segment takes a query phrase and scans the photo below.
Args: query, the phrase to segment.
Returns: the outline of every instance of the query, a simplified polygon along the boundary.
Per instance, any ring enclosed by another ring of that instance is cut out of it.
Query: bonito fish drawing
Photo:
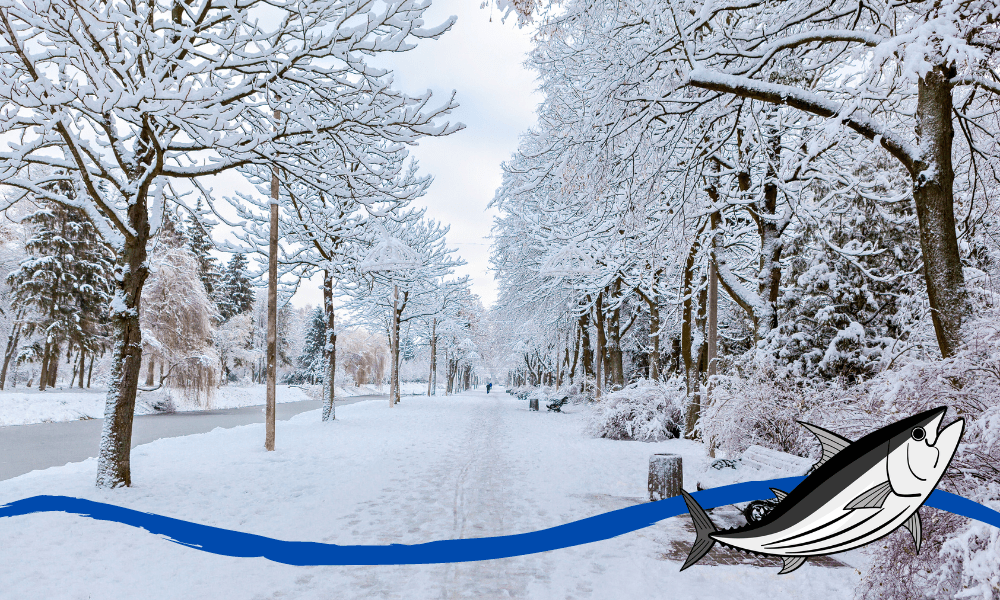
[[[902,525],[912,533],[918,553],[921,545],[921,525],[918,510],[939,482],[955,453],[964,431],[964,421],[959,419],[939,431],[947,407],[940,407],[904,419],[873,432],[854,442],[815,425],[800,423],[819,438],[823,456],[808,476],[790,493],[771,489],[780,502],[760,523],[728,530],[718,530],[705,512],[687,492],[682,492],[698,535],[681,570],[687,569],[707,554],[716,542],[753,553],[782,557],[784,564],[780,574],[790,573],[802,565],[808,557],[838,553],[870,543],[890,533]]]

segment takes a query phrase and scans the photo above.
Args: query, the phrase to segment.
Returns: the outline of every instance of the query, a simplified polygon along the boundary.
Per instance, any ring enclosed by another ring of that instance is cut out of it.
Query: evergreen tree
[[[324,351],[326,328],[325,318],[322,307],[317,307],[312,314],[309,326],[306,332],[302,353],[298,358],[299,368],[289,376],[289,383],[315,383],[322,381],[323,375]]]
[[[211,256],[210,252],[214,246],[211,235],[211,225],[204,223],[199,216],[195,216],[191,220],[188,228],[189,248],[198,260],[199,274],[211,299],[216,299],[217,303],[222,301],[221,294],[221,275],[219,271],[216,258]],[[201,199],[199,197],[195,209],[196,215],[201,214],[203,208]]]
[[[113,252],[100,236],[91,220],[82,211],[55,204],[46,204],[25,220],[35,229],[25,248],[30,257],[8,276],[15,302],[26,309],[22,316],[23,331],[27,336],[39,331],[44,337],[44,347],[41,352],[43,374],[40,378],[40,388],[54,384],[61,344],[68,344],[67,352],[79,351],[76,373],[82,373],[84,357],[106,346],[107,308],[112,295]],[[63,193],[72,194],[71,185],[62,181]]]
[[[783,276],[782,295],[778,303],[780,323],[768,338],[767,347],[779,361],[799,376],[841,379],[850,383],[873,376],[893,360],[894,354],[914,341],[909,338],[919,326],[921,277],[919,246],[912,244],[919,234],[915,209],[904,202],[875,204],[870,200],[859,197],[796,227],[788,237],[789,258]],[[889,179],[894,167],[884,156],[860,168],[857,176],[862,180]],[[886,197],[902,194],[901,190],[886,187],[876,189]]]
[[[253,308],[254,300],[253,286],[247,273],[247,260],[244,254],[238,253],[233,255],[226,267],[222,280],[222,288],[218,306],[223,320],[227,320],[233,316],[247,311]]]
[[[159,246],[168,249],[174,249],[189,246],[191,242],[181,217],[176,211],[168,205],[164,207],[163,222],[157,235]]]

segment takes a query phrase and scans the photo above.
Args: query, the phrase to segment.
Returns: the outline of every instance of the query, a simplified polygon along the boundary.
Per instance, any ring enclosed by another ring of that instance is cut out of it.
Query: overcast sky
[[[535,123],[534,110],[541,98],[535,91],[535,75],[521,66],[530,48],[530,28],[518,29],[514,16],[501,24],[499,11],[479,8],[480,0],[435,0],[424,18],[429,25],[440,23],[450,15],[458,16],[457,23],[438,40],[422,40],[413,51],[395,56],[389,66],[394,69],[396,86],[407,93],[418,94],[430,88],[441,103],[455,89],[459,106],[450,119],[466,124],[466,129],[447,137],[426,139],[411,151],[419,162],[422,172],[433,175],[434,181],[428,193],[418,204],[427,206],[427,216],[451,225],[448,241],[468,263],[459,273],[470,275],[473,290],[488,307],[496,299],[496,287],[492,275],[488,272],[489,236],[495,212],[486,208],[501,180],[500,164],[516,150],[519,135]],[[320,303],[319,280],[302,286],[293,301],[296,305]]]

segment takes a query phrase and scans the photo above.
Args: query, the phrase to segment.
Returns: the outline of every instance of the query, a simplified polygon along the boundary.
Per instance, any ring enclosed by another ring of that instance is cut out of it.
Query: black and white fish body
[[[698,536],[681,571],[699,561],[716,542],[745,551],[784,558],[782,573],[791,572],[803,564],[808,557],[838,553],[868,544],[903,526],[912,533],[918,553],[922,536],[918,510],[935,488],[952,460],[964,431],[964,420],[959,419],[938,431],[947,407],[940,407],[904,419],[873,432],[854,442],[817,426],[802,422],[820,441],[824,453],[813,471],[790,493],[773,490],[781,502],[759,523],[725,531],[717,530],[706,513],[687,492],[682,492]]]

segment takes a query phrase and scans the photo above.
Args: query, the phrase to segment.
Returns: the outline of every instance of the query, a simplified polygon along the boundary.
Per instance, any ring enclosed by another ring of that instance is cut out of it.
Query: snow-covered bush
[[[870,394],[873,401],[880,403],[885,414],[895,414],[891,420],[925,409],[944,405],[949,407],[946,423],[961,415],[966,420],[966,431],[952,464],[939,487],[995,509],[1000,509],[1000,311],[993,309],[982,318],[970,322],[965,328],[965,345],[953,358],[937,361],[913,362],[895,372],[886,372],[872,384]],[[1000,597],[1000,532],[995,528],[951,514],[922,509],[925,544],[919,555],[914,556],[913,542],[908,533],[896,533],[870,548],[874,561],[857,592],[861,600],[880,598],[978,598],[986,600]]]
[[[537,399],[539,402],[541,404],[549,400],[552,388],[546,387],[540,387],[530,390],[532,391],[528,392],[527,398],[530,402],[530,400]]]
[[[579,404],[591,402],[593,399],[593,380],[588,378],[588,380],[573,384],[560,388],[560,397],[567,396],[571,404]]]
[[[794,377],[787,369],[782,369],[766,357],[758,357],[747,364],[745,374],[721,375],[713,379],[707,405],[703,405],[698,427],[704,440],[730,457],[735,457],[754,444],[798,455],[809,456],[811,449],[811,437],[797,422],[805,417],[812,403],[807,400],[819,391],[807,380]]]
[[[589,430],[594,436],[623,440],[656,441],[679,437],[683,422],[683,407],[685,403],[685,386],[683,380],[675,377],[666,382],[640,380],[620,390],[607,394],[597,405],[592,415]]]

